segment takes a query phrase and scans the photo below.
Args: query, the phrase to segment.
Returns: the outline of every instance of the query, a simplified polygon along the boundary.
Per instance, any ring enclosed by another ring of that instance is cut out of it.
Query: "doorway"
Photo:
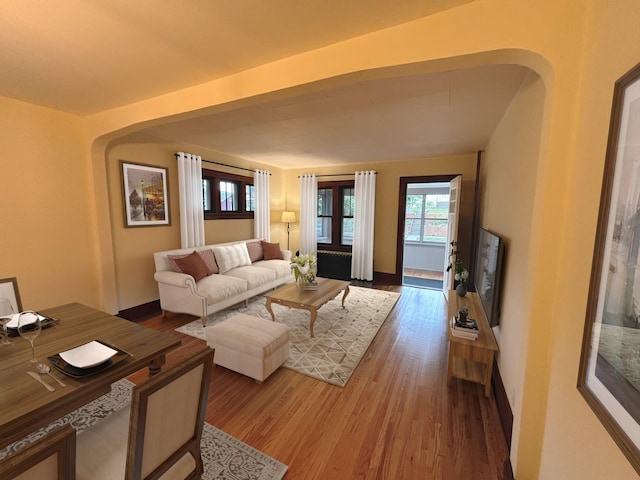
[[[402,285],[430,289],[443,290],[443,282],[445,275],[445,260],[448,253],[447,238],[449,229],[450,181],[455,175],[449,176],[407,177],[401,178],[398,250],[398,269]]]

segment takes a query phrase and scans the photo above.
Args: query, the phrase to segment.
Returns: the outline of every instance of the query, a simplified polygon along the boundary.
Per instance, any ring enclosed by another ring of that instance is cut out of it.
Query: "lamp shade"
[[[284,211],[282,212],[281,221],[283,223],[293,223],[296,221],[295,216],[295,212],[289,211]]]

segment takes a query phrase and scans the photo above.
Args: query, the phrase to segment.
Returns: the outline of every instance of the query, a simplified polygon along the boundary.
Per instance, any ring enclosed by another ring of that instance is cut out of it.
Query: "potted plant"
[[[458,321],[460,324],[464,324],[467,322],[468,318],[469,310],[468,306],[461,306],[458,312]]]

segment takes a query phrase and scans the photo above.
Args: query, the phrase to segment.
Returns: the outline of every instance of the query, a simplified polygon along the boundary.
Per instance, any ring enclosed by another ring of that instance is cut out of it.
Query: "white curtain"
[[[355,174],[354,197],[355,208],[354,211],[354,233],[352,251],[352,262],[351,277],[355,279],[373,281],[373,256],[374,234],[375,195],[376,175],[376,171],[362,171]]]
[[[316,251],[317,247],[317,179],[315,174],[305,174],[300,177],[300,189],[301,193],[300,206],[300,245],[299,249],[301,254],[308,254]]]
[[[177,156],[179,183],[180,217],[181,239],[181,244],[182,248],[189,248],[205,245],[204,222],[203,191],[202,182],[202,160],[200,156],[179,152]]]
[[[255,198],[254,221],[254,237],[263,239],[270,242],[270,172],[257,169],[254,174],[254,190]]]

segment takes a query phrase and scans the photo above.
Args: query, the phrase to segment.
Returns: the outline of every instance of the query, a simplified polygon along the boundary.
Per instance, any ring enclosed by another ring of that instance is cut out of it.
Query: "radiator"
[[[351,270],[352,254],[348,252],[318,251],[317,254],[317,260],[318,276],[342,280],[351,280]]]

